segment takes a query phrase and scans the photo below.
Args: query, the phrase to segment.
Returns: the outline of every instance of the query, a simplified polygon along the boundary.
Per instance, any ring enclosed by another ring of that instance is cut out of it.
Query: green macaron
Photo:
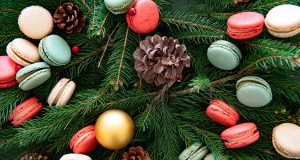
[[[44,62],[38,62],[33,64],[32,64],[25,67],[18,71],[16,75],[16,79],[19,84],[19,88],[26,91],[29,90],[33,89],[39,86],[45,82],[50,78],[51,74],[50,70],[50,66],[48,65]]]
[[[207,54],[208,60],[216,67],[223,70],[231,70],[237,67],[239,64],[242,57],[241,51],[240,50],[237,46],[230,42],[223,40],[219,40],[214,42],[213,42],[209,48],[208,47]]]
[[[134,6],[135,2],[135,0],[104,0],[104,1],[106,8],[114,14],[121,14],[127,12],[130,7]]]
[[[39,53],[43,60],[50,65],[55,66],[60,66],[65,65],[69,63],[71,58],[71,50],[67,42],[61,37],[57,35],[49,35],[41,40],[39,44]]]
[[[237,90],[236,94],[239,101],[246,106],[253,107],[261,107],[266,105],[271,102],[272,98],[272,93],[270,85],[263,79],[259,77],[253,76],[246,76],[237,81],[236,86]]]
[[[179,160],[200,160],[204,158],[205,156],[209,151],[207,147],[202,145],[202,144],[203,143],[197,142],[193,144],[184,150],[179,156]]]

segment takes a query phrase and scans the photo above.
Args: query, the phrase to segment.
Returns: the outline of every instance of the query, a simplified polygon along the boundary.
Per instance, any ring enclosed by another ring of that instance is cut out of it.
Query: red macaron
[[[129,10],[126,15],[126,18],[128,25],[134,32],[143,34],[152,32],[158,26],[159,20],[159,12],[158,7],[154,1],[152,0],[136,0],[134,7]]]
[[[99,143],[98,142],[95,135],[95,127],[94,125],[90,125],[88,126],[87,126],[78,131],[72,138],[70,141],[70,146],[71,150],[75,153],[82,154],[86,154],[90,152],[96,148]]]
[[[36,115],[42,110],[43,106],[42,104],[37,97],[31,97],[20,104],[16,106],[16,107],[9,116],[8,118],[14,126],[18,126],[25,121],[29,119],[30,119]]]
[[[221,125],[229,127],[236,125],[240,117],[239,115],[231,106],[220,100],[216,100],[216,99],[210,101],[210,105],[207,107],[206,111],[206,115],[212,120],[220,124]]]
[[[263,32],[264,22],[264,17],[262,14],[255,12],[242,12],[233,15],[228,19],[227,23],[228,29],[227,27],[227,32],[230,37],[234,39],[241,40],[245,39],[249,39],[257,36]]]
[[[0,88],[9,88],[13,87],[17,85],[17,81],[15,80],[16,76],[16,70],[17,64],[7,56],[0,56]]]
[[[259,133],[255,124],[253,123],[243,123],[229,128],[225,130],[221,133],[221,139],[224,140],[224,143],[227,148],[239,148],[247,146],[255,142],[260,138]]]

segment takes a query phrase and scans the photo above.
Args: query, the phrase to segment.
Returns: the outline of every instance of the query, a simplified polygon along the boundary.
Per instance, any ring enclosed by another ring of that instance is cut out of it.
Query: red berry
[[[182,75],[177,77],[177,82],[182,82],[184,78],[183,77]]]
[[[17,72],[24,67],[22,66],[18,64],[17,64],[15,68],[16,72]]]
[[[134,16],[136,13],[136,9],[132,7],[128,10],[128,14],[131,16]]]
[[[71,50],[72,52],[72,53],[76,54],[80,52],[80,47],[78,46],[72,46]]]

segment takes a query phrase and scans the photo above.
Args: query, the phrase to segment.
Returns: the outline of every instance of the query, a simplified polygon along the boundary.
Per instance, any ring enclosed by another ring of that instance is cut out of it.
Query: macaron
[[[240,102],[244,105],[250,107],[261,107],[266,105],[270,103],[272,99],[272,93],[270,85],[263,79],[259,77],[253,76],[246,76],[237,81],[236,86],[237,91],[236,92],[237,97]]]
[[[7,56],[0,56],[0,88],[9,88],[13,87],[17,85],[17,81],[15,80],[16,74],[16,70],[17,64]]]
[[[39,53],[43,60],[50,65],[55,66],[60,66],[65,65],[69,63],[71,58],[71,51],[70,47],[66,41],[61,37],[57,35],[49,35],[41,40],[39,44]]]
[[[264,17],[262,14],[255,12],[243,12],[232,15],[228,20],[227,23],[228,29],[227,27],[227,32],[230,37],[234,39],[241,40],[253,38],[257,36],[263,32],[264,22]]]
[[[154,1],[152,0],[136,0],[136,2],[134,6],[133,5],[134,14],[131,13],[133,12],[127,12],[126,17],[126,18],[128,25],[134,32],[143,34],[153,32],[151,31],[155,30],[158,25],[159,19],[159,11],[158,7]]]
[[[71,80],[66,78],[62,78],[55,86],[52,90],[48,98],[48,102],[49,106],[61,106],[66,105],[72,96],[75,90],[76,86],[75,82],[71,81]]]
[[[209,151],[207,147],[207,146],[202,145],[202,143],[198,142],[197,142],[193,144],[184,150],[179,156],[179,160],[200,160],[204,158],[205,156]]]
[[[22,38],[17,38],[15,39],[7,45],[6,50],[8,56],[18,64],[23,66],[27,66],[33,63],[40,61],[41,58],[39,54],[37,46],[34,45],[34,44],[27,40]]]
[[[235,45],[230,42],[223,40],[219,40],[214,42],[210,45],[210,46],[207,51],[207,56],[209,61],[216,67],[223,70],[231,70],[237,67],[239,64],[242,57],[242,55],[240,49]]]
[[[300,159],[300,141],[299,137],[300,133],[300,128],[298,125],[290,123],[283,123],[273,128],[272,139],[273,145],[277,152],[284,157],[294,159]]]
[[[220,124],[221,125],[229,127],[236,125],[239,120],[240,116],[239,115],[231,106],[220,100],[215,99],[210,101],[210,105],[207,107],[206,111],[206,115],[212,120]]]
[[[97,147],[98,143],[99,144],[96,138],[95,133],[95,127],[94,125],[91,125],[87,126],[78,131],[72,138],[70,141],[70,146],[71,150],[75,153],[82,154],[86,154],[90,152]]]
[[[25,67],[19,70],[16,75],[16,79],[19,84],[19,88],[25,91],[27,91],[35,88],[39,86],[45,82],[49,79],[51,75],[50,66],[48,65],[44,62],[39,62],[32,64]]]
[[[265,24],[270,34],[276,37],[282,38],[286,38],[291,37],[297,35],[300,31],[300,7],[295,5],[289,4],[282,4],[284,5],[280,5],[273,8],[267,13],[265,21]]]
[[[255,142],[259,139],[259,132],[257,129],[256,125],[253,123],[242,123],[229,128],[225,130],[221,133],[221,139],[224,140],[224,143],[227,148],[239,148],[247,146]]]
[[[50,12],[46,9],[42,7],[37,5],[33,5],[33,6],[26,7],[26,8],[22,10],[20,16],[19,14],[18,23],[19,27],[22,32],[28,37],[34,39],[40,39],[46,36],[52,32],[53,28],[54,25],[52,16]]]
[[[60,160],[92,160],[89,156],[81,154],[77,154],[71,153],[70,154],[66,154],[61,157]]]
[[[212,153],[210,153],[204,157],[204,160],[215,160],[215,159]]]
[[[43,106],[42,104],[37,97],[32,97],[17,105],[16,107],[8,117],[9,121],[11,121],[12,125],[17,126],[18,126],[25,121],[30,119],[35,116],[42,110]]]
[[[104,0],[105,5],[108,10],[114,14],[121,14],[127,12],[129,8],[133,6],[135,4],[135,0]]]

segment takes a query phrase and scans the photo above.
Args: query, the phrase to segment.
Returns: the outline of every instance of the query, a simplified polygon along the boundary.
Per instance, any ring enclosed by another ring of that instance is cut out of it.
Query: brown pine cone
[[[135,65],[135,69],[138,73],[138,76],[144,80],[148,83],[153,83],[157,86],[167,83],[171,86],[177,79],[177,78],[182,76],[182,72],[184,67],[190,67],[190,56],[187,54],[185,45],[180,45],[178,40],[171,37],[169,38],[165,36],[161,37],[158,35],[154,35],[153,37],[148,37],[144,40],[140,42],[140,45],[134,53]]]
[[[144,150],[141,146],[137,146],[139,147],[130,147],[128,151],[129,152],[124,152],[122,156],[122,160],[151,160],[151,159],[148,153],[145,151]]]
[[[34,153],[32,154],[27,154],[23,157],[19,160],[48,160],[48,155],[46,154],[42,154]]]
[[[68,2],[70,3],[65,3],[57,8],[54,14],[54,23],[61,29],[65,30],[66,32],[66,33],[70,34],[74,32],[81,32],[85,25],[86,17],[84,13],[80,10],[80,8],[72,3]]]

